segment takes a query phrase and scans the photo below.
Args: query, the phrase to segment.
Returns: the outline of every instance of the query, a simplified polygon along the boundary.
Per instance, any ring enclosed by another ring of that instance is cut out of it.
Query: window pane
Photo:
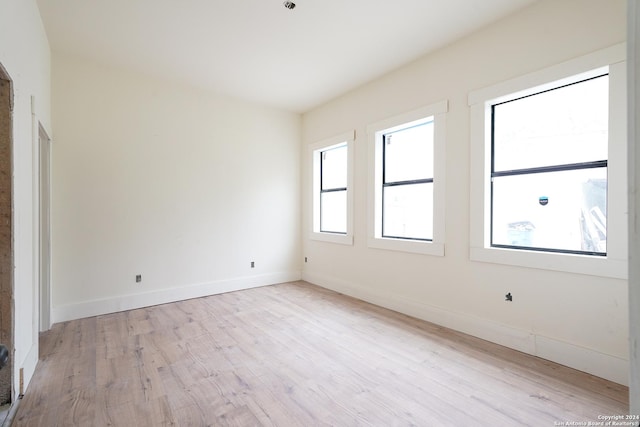
[[[429,121],[431,122],[390,133],[385,134],[384,145],[384,157],[385,183],[420,179],[433,178],[433,170],[434,130],[433,121]]]
[[[494,171],[501,171],[603,160],[607,160],[608,128],[608,76],[600,77],[497,105],[494,108]]]
[[[347,233],[347,190],[339,191],[321,193],[320,232]]]
[[[345,145],[340,147],[321,152],[322,189],[347,188],[347,146]]]
[[[595,168],[567,171],[498,177],[493,179],[493,244],[574,251],[582,251],[606,253],[607,193],[607,168]]]
[[[382,233],[384,237],[395,237],[433,240],[433,183],[414,184],[383,187],[383,228]]]

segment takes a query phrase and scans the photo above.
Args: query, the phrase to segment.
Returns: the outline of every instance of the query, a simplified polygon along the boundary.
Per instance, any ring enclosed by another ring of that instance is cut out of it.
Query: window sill
[[[424,241],[416,241],[400,239],[386,238],[368,238],[368,246],[372,248],[413,253],[436,256],[444,256],[444,244]]]
[[[345,245],[353,245],[353,236],[349,234],[345,234],[316,232],[311,232],[309,238],[312,240]]]
[[[612,278],[621,279],[627,279],[628,274],[626,260],[614,258],[572,254],[552,253],[514,249],[470,247],[470,260],[476,261],[548,270]]]

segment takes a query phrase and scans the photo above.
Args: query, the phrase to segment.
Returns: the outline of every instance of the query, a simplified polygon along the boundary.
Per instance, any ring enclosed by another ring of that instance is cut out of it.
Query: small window
[[[312,203],[313,221],[311,239],[344,244],[352,244],[353,240],[352,233],[352,146],[354,138],[354,131],[313,144],[310,148],[312,167],[312,189],[313,199]]]
[[[442,256],[444,252],[444,209],[445,119],[448,103],[445,101],[406,113],[368,126],[370,142],[370,191],[372,195],[369,208],[370,222],[369,246],[374,248],[396,250]]]
[[[491,236],[491,246],[498,247],[606,256],[607,228],[607,193],[609,86],[608,74],[595,77],[492,105]]]
[[[320,152],[320,231],[323,232],[346,234],[347,230],[347,162],[348,152],[346,143],[345,143]]]

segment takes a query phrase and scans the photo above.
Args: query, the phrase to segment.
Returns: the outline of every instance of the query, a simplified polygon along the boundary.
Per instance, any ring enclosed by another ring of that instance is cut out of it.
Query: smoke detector
[[[290,10],[294,9],[296,6],[296,4],[294,2],[290,1],[286,1],[283,3],[285,7],[286,8]]]

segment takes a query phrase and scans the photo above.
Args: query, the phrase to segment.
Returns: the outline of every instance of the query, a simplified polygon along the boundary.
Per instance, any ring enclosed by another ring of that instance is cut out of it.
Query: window
[[[370,208],[369,246],[382,249],[398,250],[436,255],[444,255],[444,145],[445,115],[448,103],[445,101],[373,124],[368,127],[370,142],[370,190],[372,194]]]
[[[382,237],[424,240],[432,240],[433,236],[433,117],[428,117],[424,121],[391,132],[383,133],[382,200]]]
[[[524,97],[492,104],[491,245],[497,247],[538,250],[606,256],[607,218],[608,102],[609,77],[605,74],[532,94]]]
[[[623,278],[626,274],[626,228],[625,83],[624,46],[619,45],[487,88],[470,93],[471,114],[471,256],[473,260]]]
[[[352,244],[352,186],[352,146],[354,138],[353,131],[320,142],[311,146],[313,198],[313,227],[311,235],[312,239],[345,244]]]
[[[339,145],[320,151],[320,232],[326,232],[346,234],[347,228],[347,156],[348,152],[346,142]]]

